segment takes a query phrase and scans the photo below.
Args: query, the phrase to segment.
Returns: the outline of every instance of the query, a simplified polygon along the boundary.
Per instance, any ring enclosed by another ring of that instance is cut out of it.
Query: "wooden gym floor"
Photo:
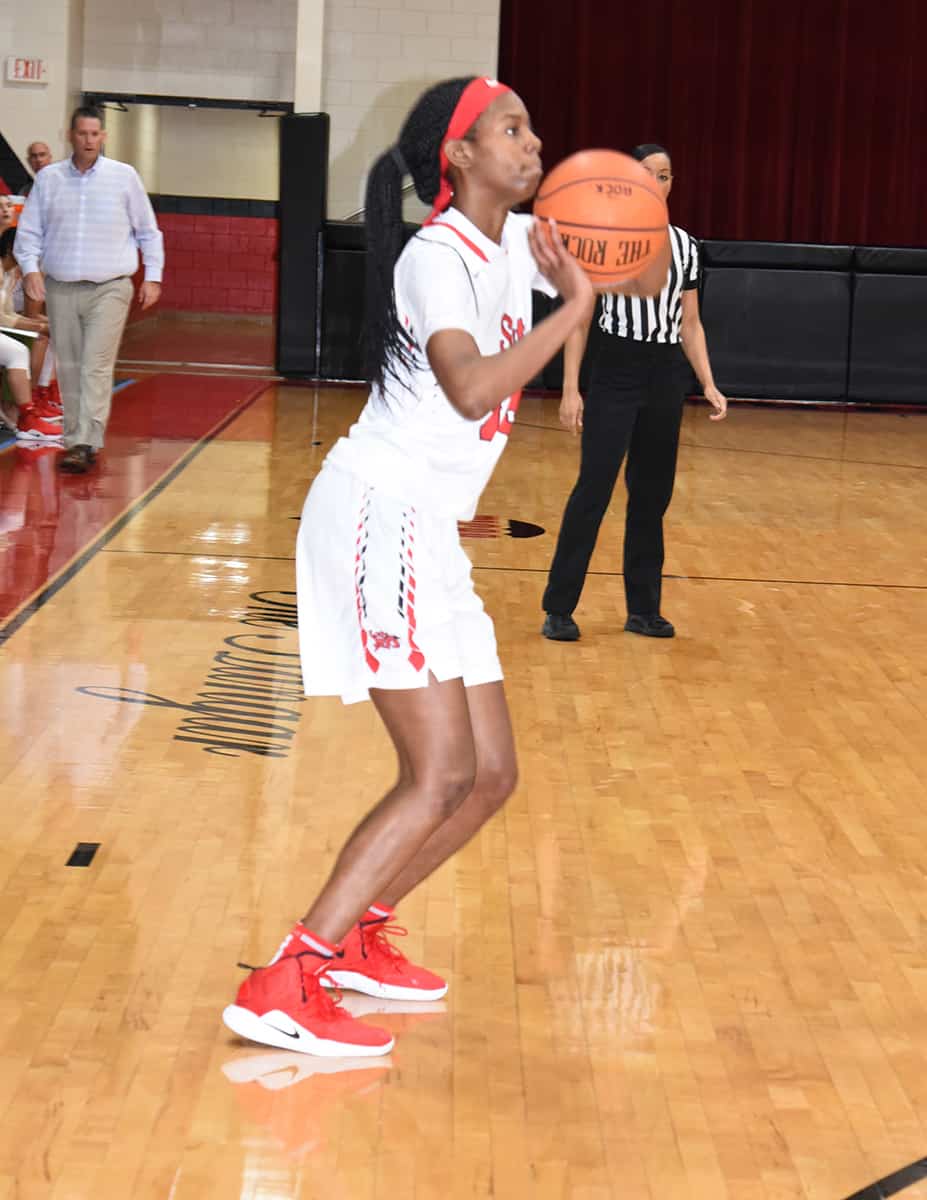
[[[665,608],[680,636],[665,643],[625,635],[618,549],[623,498],[616,493],[578,614],[584,637],[576,646],[543,641],[539,600],[578,446],[557,428],[553,400],[528,399],[466,543],[499,637],[521,757],[521,786],[505,812],[403,906],[409,952],[451,979],[447,1002],[416,1007],[347,999],[399,1035],[387,1061],[322,1061],[240,1044],[219,1022],[241,976],[236,961],[264,962],[321,881],[343,836],[392,778],[391,756],[371,707],[301,699],[297,684],[292,552],[301,499],[326,450],[360,409],[361,391],[275,385],[252,378],[133,374],[116,398],[110,446],[100,471],[81,479],[58,476],[52,453],[0,452],[2,845],[0,885],[0,1200],[292,1200],[465,1200],[829,1200],[927,1197],[922,1158],[927,1152],[927,806],[927,415],[745,408],[715,426],[699,406],[687,410],[676,498],[669,517]],[[99,845],[89,866],[66,865],[79,844]]]

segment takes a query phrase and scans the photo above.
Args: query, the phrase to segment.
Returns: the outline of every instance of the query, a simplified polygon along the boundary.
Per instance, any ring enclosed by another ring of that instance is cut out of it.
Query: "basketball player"
[[[328,880],[267,967],[255,969],[223,1016],[229,1028],[252,1041],[323,1055],[385,1054],[393,1045],[390,1034],[353,1018],[324,989],[333,984],[388,998],[434,1000],[446,992],[445,980],[409,962],[387,937],[405,931],[391,924],[396,903],[467,841],[503,803],[516,785],[516,758],[493,626],[473,588],[470,565],[459,543],[456,521],[470,517],[508,438],[522,387],[556,352],[570,333],[589,324],[595,302],[591,285],[551,230],[509,210],[532,197],[541,177],[540,143],[520,98],[496,81],[479,78],[446,81],[428,89],[410,111],[396,144],[376,161],[368,179],[366,329],[371,396],[356,425],[332,449],[306,500],[298,538],[297,565],[300,648],[306,694],[372,700],[398,754],[398,781],[354,830],[338,856]],[[403,250],[402,179],[407,172],[433,214]],[[531,331],[531,288],[563,296],[563,306]]]
[[[546,617],[541,633],[551,640],[576,641],[581,633],[572,615],[580,597],[592,552],[625,455],[627,499],[623,568],[627,610],[626,631],[655,638],[674,637],[674,627],[660,612],[664,554],[663,519],[672,495],[684,398],[683,353],[688,358],[712,407],[711,420],[724,419],[728,402],[714,383],[698,303],[698,247],[694,238],[681,228],[670,225],[672,258],[658,298],[648,300],[639,280],[623,286],[619,295],[602,295],[598,306],[600,327],[604,334],[594,363],[586,407],[579,391],[579,372],[589,328],[576,329],[566,343],[560,421],[574,432],[583,432],[579,478],[567,503],[543,601]],[[667,151],[657,144],[643,144],[630,153],[652,174],[666,200],[672,187],[672,165]]]

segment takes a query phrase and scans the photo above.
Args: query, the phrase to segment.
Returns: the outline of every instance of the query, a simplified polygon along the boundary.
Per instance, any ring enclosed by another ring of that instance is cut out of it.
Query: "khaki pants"
[[[85,282],[62,282],[46,277],[46,297],[51,336],[54,341],[63,411],[63,440],[65,446],[88,445],[95,449],[101,448],[110,411],[115,361],[133,294],[133,280],[126,276],[101,283]]]

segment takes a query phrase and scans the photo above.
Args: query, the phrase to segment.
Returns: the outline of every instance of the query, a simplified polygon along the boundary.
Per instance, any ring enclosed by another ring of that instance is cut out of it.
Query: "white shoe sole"
[[[17,442],[28,443],[36,443],[44,445],[62,446],[63,442],[63,438],[61,433],[46,433],[35,430],[31,430],[25,431],[17,430],[16,435]]]
[[[351,990],[341,990],[341,1006],[354,1018],[373,1017],[381,1015],[411,1015],[420,1017],[438,1014],[447,1014],[449,1008],[445,998],[432,1001],[414,1000],[397,1000],[370,996]]]
[[[439,988],[428,990],[404,987],[382,983],[359,973],[340,970],[327,972],[319,978],[323,986],[352,990],[381,999],[422,1001],[423,1002],[441,999],[448,991],[447,983]]]
[[[239,1036],[261,1044],[322,1057],[369,1057],[387,1054],[394,1047],[394,1038],[380,1046],[370,1046],[347,1042],[343,1043],[318,1037],[299,1025],[288,1015],[278,1010],[272,1010],[261,1016],[239,1005],[229,1005],[224,1010],[222,1019],[225,1025]]]

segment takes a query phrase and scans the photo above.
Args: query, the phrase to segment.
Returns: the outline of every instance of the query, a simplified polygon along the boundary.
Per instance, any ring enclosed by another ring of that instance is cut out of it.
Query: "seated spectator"
[[[0,234],[0,325],[38,334],[33,342],[30,357],[30,367],[34,378],[38,378],[41,371],[48,345],[49,325],[46,317],[29,317],[24,314],[24,297],[21,274],[14,253],[15,230],[9,228]]]
[[[15,430],[22,440],[43,440],[61,438],[61,416],[48,387],[31,389],[30,380],[40,376],[49,346],[47,318],[23,316],[23,296],[21,276],[13,251],[15,231],[7,228],[0,236],[0,326],[19,332],[36,334],[28,347],[14,337],[4,334],[0,364],[7,372],[8,394],[0,403],[0,414],[5,424]]]
[[[3,438],[17,430],[21,412],[28,411],[31,404],[29,353],[25,345],[15,338],[0,332],[0,370],[4,372],[6,389],[0,389],[0,434]]]
[[[52,155],[49,147],[44,141],[34,141],[27,147],[27,162],[35,177],[41,170],[52,162]],[[22,190],[22,196],[28,196],[31,191],[34,180],[28,183]]]
[[[38,398],[44,407],[51,404],[57,415],[61,413],[60,395],[55,377],[55,358],[48,337],[39,337],[34,345],[31,364],[33,379],[37,381]],[[16,267],[16,278],[11,291],[15,312],[45,325],[37,331],[47,336],[48,326],[44,303],[32,302],[25,294],[20,272],[15,260],[3,263],[6,271]],[[9,234],[9,246],[0,252],[5,259],[12,253],[17,217],[16,207],[8,196],[0,195],[0,241]],[[30,164],[36,172],[40,170],[51,161],[50,152],[44,143],[33,143],[30,147]],[[33,163],[33,150],[36,146],[43,147],[45,153],[38,156],[39,166]],[[0,313],[11,308],[8,297],[0,297]],[[34,327],[19,322],[19,328],[29,329]],[[0,324],[11,324],[0,316]]]

